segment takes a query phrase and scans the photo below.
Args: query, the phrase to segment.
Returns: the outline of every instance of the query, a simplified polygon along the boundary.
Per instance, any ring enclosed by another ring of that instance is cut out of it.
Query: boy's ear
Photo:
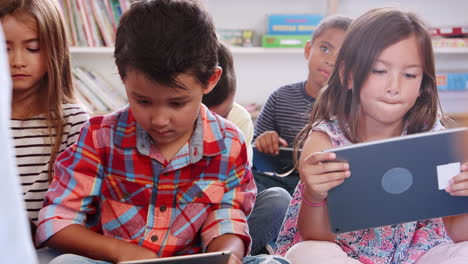
[[[310,51],[311,53],[312,42],[311,40],[308,40],[304,48],[304,56],[307,61],[309,59]]]
[[[220,66],[216,66],[214,72],[208,81],[208,85],[204,88],[203,93],[206,94],[207,94],[213,90],[220,78],[222,74],[222,69]]]
[[[345,78],[347,78],[348,84],[347,90],[352,90],[353,88],[353,79],[352,74],[349,74],[349,76],[345,77],[344,74],[344,68],[343,63],[345,62],[341,62],[339,66],[338,67],[339,74],[341,85],[344,86],[344,82]]]

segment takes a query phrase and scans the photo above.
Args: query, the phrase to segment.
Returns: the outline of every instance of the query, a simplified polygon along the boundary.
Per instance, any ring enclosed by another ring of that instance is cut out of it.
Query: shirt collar
[[[224,140],[224,134],[222,129],[224,126],[224,122],[220,122],[219,117],[217,117],[208,110],[207,107],[201,104],[194,131],[189,142],[189,150],[190,162],[193,163],[197,162],[204,156],[213,156],[218,155],[226,151],[226,146]],[[149,146],[153,143],[147,132],[143,130],[135,120],[130,108],[126,106],[119,114],[119,115],[114,133],[114,144],[123,148],[137,148],[141,154],[147,155],[150,153]],[[180,150],[183,151],[184,147]]]

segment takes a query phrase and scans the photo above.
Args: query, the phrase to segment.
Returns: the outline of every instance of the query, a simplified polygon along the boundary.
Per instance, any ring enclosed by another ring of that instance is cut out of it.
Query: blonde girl
[[[54,160],[66,147],[71,145],[77,140],[81,125],[90,117],[79,104],[75,104],[70,65],[69,50],[63,22],[59,5],[55,0],[4,0],[0,5],[0,21],[4,30],[13,88],[12,95],[11,126],[13,137],[19,176],[29,217],[33,224],[37,224],[38,213],[42,206],[43,198],[51,180]]]
[[[336,65],[327,84],[315,105],[309,123],[300,134],[298,147],[303,147],[299,165],[301,179],[287,213],[277,243],[279,253],[285,255],[293,263],[398,263],[468,263],[468,240],[468,215],[463,215],[425,220],[334,235],[330,230],[326,198],[329,190],[339,185],[353,174],[347,163],[334,162],[335,153],[323,153],[322,150],[340,146],[416,133],[444,129],[438,117],[439,105],[435,75],[434,59],[430,35],[422,21],[415,14],[392,8],[381,8],[369,11],[356,20],[348,31],[337,58]],[[452,195],[468,195],[468,162],[462,166],[462,171],[446,190]]]

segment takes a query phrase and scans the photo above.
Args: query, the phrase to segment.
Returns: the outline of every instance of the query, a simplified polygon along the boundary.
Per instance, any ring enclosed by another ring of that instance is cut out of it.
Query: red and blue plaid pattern
[[[167,165],[155,146],[150,144],[141,134],[142,130],[135,121],[129,108],[124,109],[111,115],[92,118],[83,128],[78,142],[69,148],[56,160],[55,175],[45,199],[44,207],[40,212],[36,241],[41,244],[63,228],[72,224],[82,224],[99,233],[128,241],[155,251],[161,257],[202,252],[213,239],[224,234],[235,234],[242,238],[247,250],[250,244],[246,216],[250,214],[255,198],[256,189],[248,163],[246,147],[243,137],[235,126],[208,111],[206,107],[202,105],[195,130],[191,139]]]

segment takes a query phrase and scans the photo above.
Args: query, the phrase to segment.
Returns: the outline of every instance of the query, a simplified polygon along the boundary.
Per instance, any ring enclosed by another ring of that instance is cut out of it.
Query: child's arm
[[[203,225],[201,230],[202,245],[209,251],[218,251],[224,249],[230,250],[238,259],[242,259],[247,253],[251,240],[248,231],[247,217],[252,210],[254,204],[256,192],[256,187],[248,163],[245,143],[239,146],[240,142],[234,142],[230,147],[230,154],[228,162],[229,169],[225,176],[226,180],[223,184],[225,185],[224,192],[220,201],[207,216],[207,219]]]
[[[98,260],[103,260],[115,263],[126,260],[135,260],[155,258],[158,256],[155,253],[148,249],[130,243],[123,240],[99,234],[81,225],[74,224],[66,227],[58,232],[47,241],[46,245],[50,247],[55,248],[63,252],[68,252]]]
[[[288,146],[287,142],[282,138],[279,135],[277,131],[275,131],[276,123],[275,118],[276,105],[277,97],[277,93],[272,93],[262,109],[260,114],[256,122],[255,127],[255,140],[254,144],[257,150],[264,153],[275,155],[279,154],[279,146]]]
[[[468,214],[459,215],[446,217],[443,218],[444,222],[445,228],[450,238],[455,242],[468,241]],[[454,196],[468,196],[468,161],[461,166],[462,172],[458,175],[453,178],[450,182],[450,186],[445,190]]]
[[[299,170],[301,181],[304,185],[301,205],[298,220],[298,225],[299,231],[303,240],[334,241],[336,236],[331,232],[326,200],[329,190],[341,184],[344,180],[350,176],[349,164],[341,162],[332,162],[336,157],[334,153],[323,153],[319,151],[333,147],[328,136],[322,132],[312,132],[307,139],[304,145],[299,166]]]
[[[207,252],[230,251],[232,252],[231,259],[234,255],[234,260],[230,260],[230,263],[241,263],[242,258],[245,254],[244,249],[244,244],[241,238],[235,235],[231,234],[226,234],[216,238],[210,243],[208,247]]]
[[[157,256],[154,253],[124,241],[119,241],[97,233],[86,227],[88,217],[98,218],[100,214],[99,209],[96,205],[100,196],[103,175],[105,170],[100,152],[103,151],[102,146],[94,141],[99,137],[94,133],[101,125],[100,120],[96,118],[85,124],[79,137],[78,142],[65,150],[57,159],[55,163],[54,178],[46,195],[44,205],[39,214],[39,222],[36,234],[36,240],[38,244],[45,244],[66,253],[73,252],[87,257],[113,261],[128,259],[138,259]],[[99,228],[88,223],[90,228]]]

